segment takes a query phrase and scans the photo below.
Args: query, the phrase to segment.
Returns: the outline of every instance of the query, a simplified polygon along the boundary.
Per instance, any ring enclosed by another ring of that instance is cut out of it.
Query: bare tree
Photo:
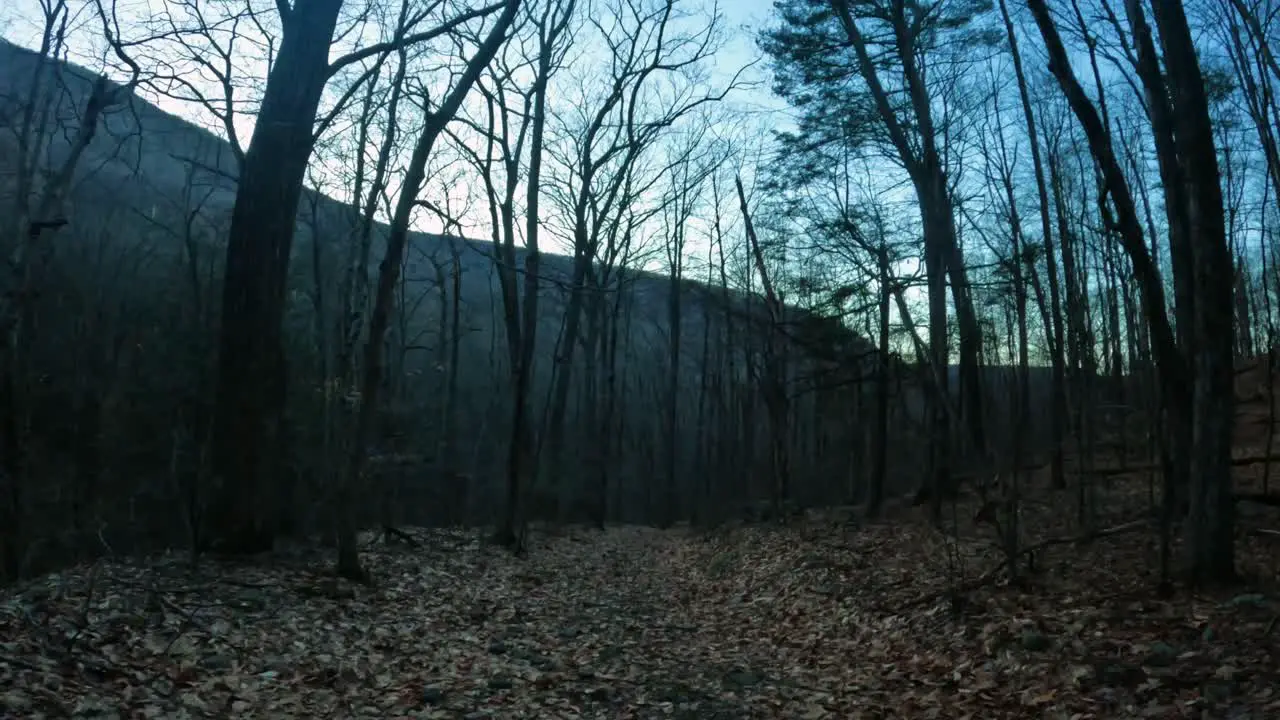
[[[923,221],[926,250],[925,260],[930,276],[930,346],[936,367],[946,368],[949,364],[945,299],[945,276],[950,275],[953,298],[960,327],[960,353],[967,417],[977,451],[985,452],[986,439],[983,430],[981,388],[977,365],[982,347],[956,234],[950,187],[933,116],[934,112],[921,63],[921,51],[928,49],[924,31],[929,20],[924,8],[916,9],[899,0],[892,0],[881,10],[894,37],[894,48],[903,73],[917,136],[914,141],[907,134],[906,125],[889,98],[860,26],[848,2],[833,0],[833,7],[855,53],[858,69],[868,86],[879,115],[915,187]],[[949,451],[945,443],[949,425],[946,412],[940,405],[934,412],[934,438],[935,458],[933,485],[935,514],[942,494],[950,487]],[[937,375],[942,384],[936,393],[943,398],[947,396],[946,372]],[[961,8],[954,11],[962,15],[972,10]]]
[[[665,523],[675,522],[680,512],[678,470],[681,464],[680,448],[684,437],[680,430],[681,365],[685,359],[682,354],[685,268],[689,237],[693,231],[691,226],[705,183],[717,168],[720,158],[716,157],[714,145],[708,150],[699,150],[709,144],[706,126],[702,126],[669,148],[672,159],[667,163],[671,168],[667,190],[660,207],[668,276],[667,313],[668,353],[664,408],[665,455],[664,480],[664,502],[660,515]]]
[[[609,6],[606,17],[590,21],[612,54],[604,93],[591,97],[583,115],[584,126],[575,130],[568,156],[562,163],[570,176],[564,179],[572,192],[565,198],[572,236],[574,262],[564,325],[557,347],[554,385],[549,406],[545,448],[548,473],[562,482],[567,408],[581,325],[588,293],[588,279],[605,231],[633,199],[641,196],[646,186],[657,178],[636,179],[637,164],[669,129],[701,107],[721,100],[741,85],[737,75],[719,89],[703,94],[690,83],[674,93],[655,93],[654,86],[667,80],[678,83],[701,70],[722,42],[718,16],[686,32],[678,24],[682,7],[678,0],[621,0]]]
[[[1163,48],[1171,100],[1180,111],[1174,124],[1187,184],[1189,234],[1198,240],[1192,245],[1196,302],[1193,323],[1194,343],[1189,367],[1193,370],[1191,460],[1191,520],[1188,530],[1188,572],[1193,583],[1220,583],[1234,580],[1234,498],[1232,494],[1232,432],[1234,424],[1234,326],[1233,309],[1234,263],[1226,234],[1219,165],[1203,76],[1182,1],[1153,4]]]
[[[790,500],[790,461],[787,444],[788,398],[778,345],[779,326],[785,321],[786,309],[772,281],[750,213],[746,195],[740,178],[734,178],[749,248],[764,291],[768,323],[766,331],[763,374],[761,378],[762,390],[770,422],[770,464],[772,483],[770,496],[774,507],[774,515],[780,519],[783,515],[783,504]]]
[[[478,169],[488,198],[495,265],[501,294],[510,383],[510,425],[506,449],[506,499],[494,539],[518,552],[523,552],[525,514],[523,510],[525,487],[534,481],[537,468],[529,403],[538,326],[540,274],[541,201],[548,87],[572,43],[577,0],[528,5],[525,26],[531,30],[536,44],[531,50],[518,41],[511,42],[490,68],[491,84],[482,80],[477,85],[485,100],[487,124],[478,128],[486,144],[483,157],[460,139],[458,145]],[[517,195],[523,181],[526,195],[523,274],[517,264]],[[533,76],[523,86],[517,76],[520,69],[532,69]],[[518,52],[514,65],[507,57]],[[501,169],[502,185],[495,182]],[[523,276],[523,294],[518,281]]]
[[[1063,460],[1064,425],[1066,412],[1066,401],[1064,339],[1057,257],[1054,248],[1051,208],[1035,115],[1013,21],[1006,0],[1000,0],[999,6],[1004,23],[1024,118],[1038,196],[1043,248],[1049,288],[1049,308],[1050,322],[1044,325],[1050,351],[1053,376],[1051,418],[1051,485],[1056,488],[1065,488],[1065,476]]]
[[[270,548],[278,528],[281,505],[271,480],[279,471],[279,437],[287,388],[287,374],[281,336],[287,274],[302,183],[315,141],[315,125],[326,84],[340,69],[408,44],[427,41],[497,9],[498,4],[465,11],[427,30],[412,31],[434,14],[434,4],[397,28],[394,38],[352,52],[331,61],[328,57],[343,0],[303,0],[292,6],[284,1],[277,3],[282,29],[279,47],[274,56],[251,139],[244,153],[231,221],[223,294],[212,456],[221,486],[210,512],[215,544],[226,553],[250,553]]]
[[[1193,581],[1219,581],[1234,575],[1230,470],[1230,435],[1232,424],[1232,265],[1223,227],[1222,199],[1216,155],[1201,74],[1180,2],[1159,7],[1157,14],[1169,76],[1167,83],[1157,74],[1155,49],[1142,7],[1131,0],[1126,8],[1137,45],[1140,68],[1167,193],[1166,204],[1185,203],[1169,209],[1171,241],[1179,324],[1176,338],[1165,311],[1163,289],[1146,246],[1130,186],[1115,155],[1109,131],[1073,73],[1054,20],[1043,0],[1028,0],[1049,54],[1050,67],[1084,130],[1115,212],[1100,202],[1105,219],[1117,230],[1143,293],[1143,303],[1161,378],[1169,432],[1166,443],[1173,462],[1166,472],[1165,524],[1167,528],[1179,477],[1190,479],[1192,510],[1188,566]],[[1175,99],[1185,109],[1175,120],[1168,104]],[[1173,238],[1188,238],[1194,235],[1200,239],[1193,245]]]
[[[341,575],[356,580],[368,580],[367,573],[360,564],[350,506],[353,492],[362,474],[384,369],[382,355],[395,289],[399,278],[413,212],[419,204],[418,195],[424,182],[426,166],[436,142],[482,73],[505,41],[521,5],[520,0],[507,0],[503,9],[481,44],[436,110],[424,108],[425,118],[407,168],[390,226],[386,252],[381,262],[363,360],[364,368],[354,436],[347,473],[337,494],[339,515],[337,572]]]

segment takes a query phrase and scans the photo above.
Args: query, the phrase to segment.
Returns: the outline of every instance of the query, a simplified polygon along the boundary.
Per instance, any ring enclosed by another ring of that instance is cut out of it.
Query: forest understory
[[[542,529],[524,560],[486,544],[477,530],[410,530],[416,546],[366,536],[367,566],[379,581],[372,589],[333,579],[320,548],[300,548],[248,564],[191,563],[188,555],[106,560],[57,573],[6,591],[0,610],[0,717],[699,718],[1266,718],[1280,713],[1280,657],[1277,653],[1277,539],[1255,530],[1278,525],[1267,508],[1242,517],[1240,566],[1248,583],[1218,594],[1156,595],[1156,536],[1131,522],[1146,508],[1146,481],[1119,476],[1103,491],[1098,527],[1134,527],[1085,542],[1049,542],[1016,589],[1005,582],[1000,551],[989,532],[970,523],[977,502],[957,504],[958,534],[938,532],[918,509],[896,508],[880,523],[861,524],[854,509],[812,512],[785,525],[736,525],[716,529]],[[1036,530],[1024,546],[1076,535],[1061,496],[1044,493],[1026,504],[1024,526]]]

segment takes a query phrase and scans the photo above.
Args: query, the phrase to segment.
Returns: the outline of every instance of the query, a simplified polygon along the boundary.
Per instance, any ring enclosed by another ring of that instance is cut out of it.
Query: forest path
[[[529,558],[521,559],[478,541],[477,532],[414,530],[418,547],[368,545],[364,559],[378,586],[362,588],[331,578],[328,554],[314,548],[232,565],[205,562],[193,570],[184,556],[106,561],[65,571],[0,593],[0,717],[317,718],[447,718],[465,720],[544,718],[731,720],[745,719],[1202,717],[1260,718],[1280,716],[1280,675],[1268,634],[1276,622],[1278,604],[1262,594],[1159,601],[1151,599],[1149,579],[1133,575],[1132,539],[1098,541],[1077,564],[1083,573],[1039,576],[1026,592],[984,586],[966,594],[960,615],[942,592],[953,583],[942,536],[920,523],[895,523],[854,529],[844,522],[818,522],[786,527],[751,527],[705,535],[682,529],[613,528],[535,535]],[[958,550],[973,575],[993,565],[987,542],[963,541]],[[1044,566],[1060,567],[1047,550]]]
[[[738,638],[702,624],[707,612],[701,590],[682,562],[682,550],[690,540],[679,533],[640,528],[617,528],[605,533],[584,532],[535,551],[517,580],[522,585],[510,601],[516,618],[538,618],[508,632],[512,643],[524,643],[549,655],[554,666],[570,672],[555,683],[546,683],[546,692],[572,702],[583,717],[685,718],[689,720],[723,720],[770,716],[767,708],[753,714],[747,695],[765,681],[756,661],[748,656]],[[529,628],[541,628],[530,635],[524,631]]]
[[[801,716],[778,711],[775,686],[768,683],[767,646],[706,620],[714,610],[689,569],[688,532],[614,527],[608,531],[580,530],[535,539],[529,557],[521,560],[478,541],[476,532],[416,531],[420,547],[369,545],[363,557],[377,584],[372,589],[354,586],[327,575],[328,556],[314,548],[232,565],[206,561],[193,570],[183,556],[103,562],[58,573],[0,596],[0,717],[174,717],[493,718],[674,718],[712,720]]]

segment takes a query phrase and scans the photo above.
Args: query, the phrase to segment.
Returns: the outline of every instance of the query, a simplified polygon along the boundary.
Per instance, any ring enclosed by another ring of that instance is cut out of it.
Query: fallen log
[[[1236,493],[1233,497],[1236,502],[1249,502],[1263,505],[1271,507],[1280,507],[1280,495],[1265,493]]]

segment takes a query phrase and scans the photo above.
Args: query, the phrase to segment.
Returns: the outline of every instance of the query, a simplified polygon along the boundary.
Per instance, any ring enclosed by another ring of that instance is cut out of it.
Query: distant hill
[[[69,227],[57,236],[58,270],[99,294],[95,312],[131,339],[115,362],[155,369],[134,369],[157,394],[206,394],[214,349],[212,331],[192,332],[191,327],[213,328],[226,228],[234,198],[236,165],[230,147],[218,137],[131,94],[111,111],[87,151],[68,204]],[[405,265],[401,297],[406,319],[393,328],[399,346],[411,348],[390,360],[396,377],[390,403],[410,424],[405,441],[429,457],[444,392],[442,310],[439,273],[451,274],[455,248],[461,267],[461,328],[458,408],[463,433],[458,450],[462,471],[473,478],[472,505],[498,497],[506,388],[501,300],[489,242],[413,232]],[[640,498],[650,498],[667,365],[669,278],[645,272],[628,272],[624,306],[627,327],[620,341],[620,422],[625,434],[614,447],[619,459],[611,472],[622,514]],[[317,310],[331,313],[354,216],[352,207],[308,189],[301,204],[291,272],[288,322],[295,345],[293,395],[304,403],[318,373],[297,365],[317,340]],[[689,280],[679,284],[683,305],[681,421],[683,486],[700,487],[707,483],[693,459],[702,455],[698,397],[709,381],[704,372],[704,337],[719,337],[725,329],[721,292]],[[541,311],[534,386],[535,418],[544,411],[572,259],[544,252]],[[29,51],[0,41],[0,174],[9,171],[18,112],[29,97],[38,59]],[[54,115],[62,125],[72,127],[96,75],[75,65],[54,63],[45,81],[55,89]],[[761,299],[730,292],[738,354],[748,336],[763,344]],[[766,469],[762,459],[736,453],[722,470],[743,493],[752,494]],[[809,318],[793,331],[842,336],[843,352],[866,353],[867,345],[839,326]],[[758,379],[748,375],[749,365],[741,360],[731,365],[736,376],[716,379],[721,394],[739,384],[757,404]],[[175,363],[163,348],[181,333],[194,362]],[[845,454],[828,449],[822,456],[806,457],[796,468],[849,462]],[[50,347],[45,361],[61,372],[75,373],[74,362]],[[68,143],[61,135],[47,149],[48,166],[56,166],[67,153]],[[369,271],[375,273],[386,228],[379,223]],[[596,473],[575,460],[572,470],[583,474],[579,480],[559,479],[555,482],[585,482]],[[581,443],[580,433],[597,429],[575,420],[570,442]],[[758,410],[752,435],[765,431],[763,410]],[[576,391],[570,409],[581,412],[581,395]],[[123,441],[119,452],[145,452]],[[814,375],[793,364],[797,379]],[[12,186],[0,185],[0,195],[12,195]],[[581,366],[574,377],[587,382]],[[817,402],[810,392],[802,402]]]
[[[212,228],[226,221],[234,201],[236,162],[229,145],[211,132],[160,109],[133,94],[120,106],[111,109],[90,147],[71,200],[73,216],[77,205],[109,204],[117,212],[151,220],[171,220],[167,215],[183,211],[189,194],[201,203],[200,217]],[[405,267],[411,290],[415,279],[434,269],[428,258],[447,260],[458,241],[466,280],[463,288],[464,306],[488,300],[497,287],[493,275],[492,243],[413,231]],[[313,225],[324,228],[318,235],[329,253],[343,249],[345,229],[355,221],[356,211],[347,204],[306,188],[299,212],[299,232],[294,248],[294,267],[309,256]],[[34,52],[0,40],[0,128],[16,125],[21,99],[28,95],[38,59]],[[72,126],[96,74],[70,63],[56,63],[57,82],[66,87],[56,112],[59,123]],[[664,275],[630,270],[636,300],[647,308],[665,305],[670,280]],[[543,251],[541,267],[551,289],[561,288],[570,275],[572,258]],[[682,284],[694,308],[707,294],[707,287],[691,279]],[[48,157],[51,165],[65,158],[67,143],[52,143]],[[12,133],[0,133],[0,148],[12,145]],[[373,272],[384,248],[376,245],[372,254]],[[380,241],[385,234],[386,225],[377,222],[375,236]],[[741,304],[746,298],[733,290],[734,299]],[[517,261],[523,261],[524,248],[517,248]],[[548,298],[554,301],[560,292],[551,292]]]
[[[111,110],[90,146],[70,202],[70,215],[79,219],[81,229],[108,205],[117,224],[132,215],[143,229],[150,224],[172,225],[197,201],[200,205],[199,220],[216,242],[234,201],[236,164],[229,145],[212,133],[130,94],[124,104]],[[473,315],[490,316],[489,302],[497,288],[490,243],[416,232],[411,234],[405,268],[407,297],[424,291],[434,283],[432,259],[450,263],[455,242],[463,265],[463,303]],[[293,264],[299,291],[307,291],[306,262],[310,260],[312,236],[320,241],[327,260],[337,260],[356,215],[354,208],[307,188],[301,204]],[[0,40],[0,127],[15,126],[22,97],[28,95],[38,59],[33,52]],[[96,75],[73,64],[58,64],[54,81],[66,87],[56,109],[57,121],[71,126]],[[649,273],[633,272],[634,297],[645,308],[664,305],[669,279]],[[552,311],[571,270],[571,257],[543,252],[542,265]],[[54,142],[47,156],[51,166],[62,161],[68,148],[67,142]],[[705,294],[697,283],[686,282],[690,301],[697,303]],[[153,250],[162,253],[180,253],[183,249],[179,243],[165,243]],[[384,249],[375,243],[370,271],[375,273]],[[0,147],[12,148],[14,139],[11,133],[2,133]],[[376,243],[385,235],[386,225],[376,224]],[[127,223],[115,225],[117,230],[134,229]],[[524,249],[518,249],[518,260],[523,260]],[[420,318],[433,323],[435,316]]]

